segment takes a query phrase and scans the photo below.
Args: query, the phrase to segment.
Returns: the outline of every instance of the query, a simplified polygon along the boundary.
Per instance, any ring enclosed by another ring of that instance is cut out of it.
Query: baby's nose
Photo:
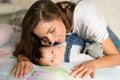
[[[54,58],[58,58],[59,56],[56,52],[54,55]]]

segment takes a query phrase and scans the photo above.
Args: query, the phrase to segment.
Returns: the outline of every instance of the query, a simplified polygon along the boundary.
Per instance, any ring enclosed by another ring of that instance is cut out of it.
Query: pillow
[[[12,27],[13,26],[11,26],[7,24],[0,24],[0,47],[3,46],[8,43],[11,39],[13,35],[14,31]]]

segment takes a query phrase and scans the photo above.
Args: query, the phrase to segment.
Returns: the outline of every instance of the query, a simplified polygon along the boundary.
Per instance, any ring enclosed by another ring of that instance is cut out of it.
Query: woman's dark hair
[[[73,28],[72,25],[73,15],[74,9],[76,5],[77,4],[67,1],[63,1],[61,2],[57,2],[56,4],[61,10],[65,15],[68,21],[71,26],[69,32],[71,32]],[[33,57],[32,59],[33,63],[40,65],[41,65],[39,60],[40,60],[41,57],[42,59],[42,51],[41,53],[40,48],[39,46],[39,51],[38,49],[34,50],[33,54],[36,55],[38,55],[39,53],[40,57],[39,58]],[[40,46],[42,47],[47,47],[45,46]]]
[[[38,58],[40,58],[40,54],[39,56],[32,53],[34,53],[34,49],[35,51],[37,47],[38,48],[41,43],[40,44],[40,40],[33,32],[33,31],[37,24],[42,21],[49,21],[47,22],[57,19],[58,21],[58,19],[62,21],[64,24],[66,28],[66,31],[69,32],[72,30],[71,25],[69,20],[67,20],[68,18],[64,12],[61,11],[63,10],[58,7],[61,7],[57,5],[50,0],[39,0],[37,1],[30,7],[25,16],[22,22],[22,31],[21,38],[20,42],[16,45],[16,48],[14,52],[14,55],[17,56],[20,54],[24,55],[30,59],[33,57],[31,56],[34,56]]]

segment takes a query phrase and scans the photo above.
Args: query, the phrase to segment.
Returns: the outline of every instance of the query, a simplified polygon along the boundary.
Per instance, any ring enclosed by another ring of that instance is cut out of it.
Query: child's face
[[[63,62],[64,58],[65,50],[65,46],[58,46],[60,47],[54,46],[49,46],[51,47],[46,47],[40,48],[41,53],[43,57],[41,59],[40,57],[40,61],[39,59],[41,65],[50,66],[58,66]]]

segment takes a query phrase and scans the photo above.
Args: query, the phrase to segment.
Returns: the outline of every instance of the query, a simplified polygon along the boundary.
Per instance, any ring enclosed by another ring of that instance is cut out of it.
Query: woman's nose
[[[49,42],[52,46],[55,42],[55,37],[51,36],[52,37],[48,37],[49,41]]]

